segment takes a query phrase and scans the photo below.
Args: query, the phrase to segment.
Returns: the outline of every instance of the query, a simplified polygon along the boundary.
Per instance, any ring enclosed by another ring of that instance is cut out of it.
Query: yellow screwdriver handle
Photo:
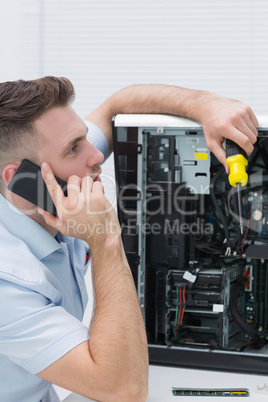
[[[236,183],[241,183],[242,187],[246,185],[248,181],[248,175],[246,172],[246,167],[248,163],[247,159],[241,154],[236,154],[238,155],[231,156],[226,159],[226,161],[229,167],[230,167],[229,182],[231,186],[236,187]]]

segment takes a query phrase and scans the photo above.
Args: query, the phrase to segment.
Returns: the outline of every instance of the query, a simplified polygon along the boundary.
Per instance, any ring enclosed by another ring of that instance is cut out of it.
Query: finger
[[[75,175],[73,175],[69,177],[67,183],[68,193],[68,197],[72,197],[77,195],[81,190],[81,185],[82,179],[79,177]]]
[[[86,198],[89,198],[90,194],[92,190],[93,183],[93,179],[88,175],[84,177],[83,177],[81,185],[81,190],[84,194]]]
[[[258,135],[258,131],[250,119],[249,118],[246,122],[247,125],[253,134],[254,135],[252,143],[253,143],[254,145],[257,140]]]
[[[255,143],[258,135],[258,132],[256,128],[248,116],[244,120],[241,116],[241,118],[238,124],[235,125],[236,128],[249,138],[250,142],[253,144]]]
[[[58,230],[60,230],[62,226],[62,222],[58,218],[46,211],[41,209],[42,208],[38,207],[37,208],[38,213],[42,215],[46,223],[50,226]]]
[[[67,196],[68,204],[68,209],[73,210],[78,206],[79,200],[79,195],[81,191],[81,184],[82,180],[80,177],[73,175],[68,178],[67,186],[68,192],[68,198]]]
[[[255,128],[259,127],[259,123],[256,116],[255,115],[253,111],[249,106],[248,109],[248,114],[250,119],[255,127]]]
[[[225,168],[226,173],[228,174],[230,171],[228,164],[227,166],[226,157],[226,152],[221,143],[216,142],[218,141],[213,141],[210,146],[210,148],[211,152],[215,155],[219,162],[222,163]]]
[[[254,148],[254,147],[249,139],[245,134],[245,133],[234,127],[233,128],[233,129],[226,132],[226,138],[228,138],[235,142],[238,145],[245,151],[247,155],[249,155],[253,152]]]
[[[258,132],[257,128],[259,127],[259,123],[256,118],[256,117],[253,113],[252,111],[252,113],[254,117],[254,120],[253,117],[252,119],[250,114],[246,117],[245,121],[248,126],[256,136],[258,136]]]
[[[102,183],[98,181],[94,182],[93,181],[93,186],[92,191],[95,191],[93,192],[104,194],[104,187]]]
[[[59,213],[58,208],[61,208],[63,202],[64,196],[63,192],[61,188],[57,182],[53,173],[53,172],[48,163],[44,162],[41,166],[41,170],[43,178],[46,184],[48,190],[53,202],[54,203]]]
[[[238,132],[241,143],[242,148],[249,154],[253,151],[253,145],[256,141],[256,134],[253,133],[250,129],[247,124],[242,125],[244,126],[238,126],[236,127],[237,129],[240,133],[239,134]]]

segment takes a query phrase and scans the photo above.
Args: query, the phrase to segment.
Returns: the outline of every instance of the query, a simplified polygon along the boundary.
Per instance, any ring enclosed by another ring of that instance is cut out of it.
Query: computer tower
[[[248,158],[248,184],[242,188],[243,235],[239,227],[236,188],[230,186],[225,170],[212,153],[208,150],[201,125],[188,119],[162,115],[117,115],[113,120],[114,157],[117,188],[117,206],[124,247],[133,276],[145,323],[149,347],[150,363],[177,366],[239,371],[253,373],[268,373],[268,186],[268,125],[262,119],[253,153]]]

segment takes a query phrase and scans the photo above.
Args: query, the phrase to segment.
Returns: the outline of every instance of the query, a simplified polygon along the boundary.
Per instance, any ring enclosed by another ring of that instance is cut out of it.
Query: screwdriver
[[[242,235],[243,233],[243,220],[242,203],[241,188],[247,184],[248,179],[248,175],[246,172],[246,167],[248,164],[245,151],[233,141],[229,139],[226,139],[226,161],[229,167],[230,167],[229,182],[231,186],[236,187],[237,191],[238,210],[239,220],[239,227]]]

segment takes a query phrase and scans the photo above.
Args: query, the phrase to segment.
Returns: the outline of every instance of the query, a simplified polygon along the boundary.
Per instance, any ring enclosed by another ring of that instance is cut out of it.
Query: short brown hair
[[[67,78],[48,76],[39,79],[26,81],[22,80],[0,83],[0,170],[2,171],[6,164],[14,162],[20,163],[24,158],[28,158],[34,150],[31,150],[31,144],[38,143],[38,134],[34,127],[34,121],[38,118],[45,112],[55,107],[65,106],[71,103],[74,98],[74,89],[72,84]]]

